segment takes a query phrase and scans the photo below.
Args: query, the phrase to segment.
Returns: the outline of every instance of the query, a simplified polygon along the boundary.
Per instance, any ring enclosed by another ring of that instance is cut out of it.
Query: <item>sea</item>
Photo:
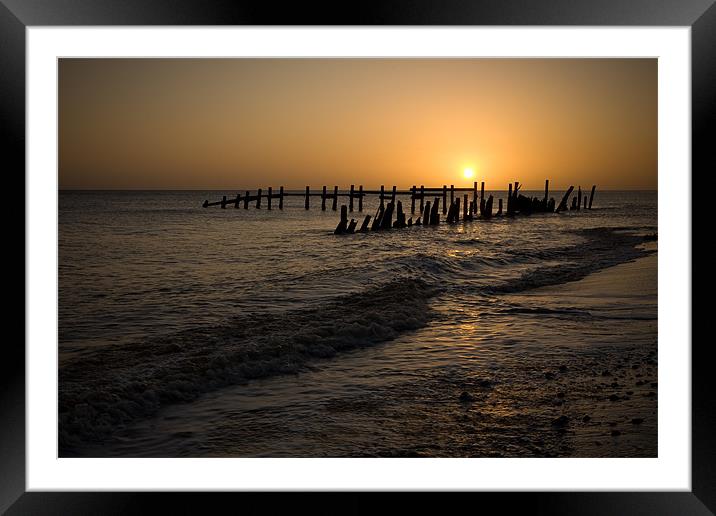
[[[347,235],[333,235],[340,214],[314,196],[307,211],[302,197],[286,197],[283,210],[266,208],[202,207],[202,203],[236,195],[237,191],[59,191],[58,436],[60,456],[129,457],[657,457],[657,191],[597,191],[592,209],[524,215]],[[377,196],[366,196],[362,212],[348,213],[359,222],[377,211]],[[397,196],[410,217],[410,198]],[[497,198],[506,198],[506,192],[487,191]],[[539,198],[543,192],[521,192]]]

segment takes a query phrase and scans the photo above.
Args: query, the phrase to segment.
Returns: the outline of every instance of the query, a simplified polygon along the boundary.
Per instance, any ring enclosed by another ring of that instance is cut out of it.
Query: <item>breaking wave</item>
[[[223,387],[277,374],[297,373],[312,360],[331,357],[340,352],[374,345],[395,339],[399,335],[425,327],[434,315],[429,300],[443,290],[450,290],[453,286],[449,280],[457,275],[461,280],[456,288],[471,290],[476,295],[493,296],[578,280],[593,272],[649,254],[648,250],[636,247],[650,237],[611,228],[597,228],[577,232],[582,238],[575,246],[516,251],[503,258],[477,256],[436,256],[420,253],[397,257],[384,271],[393,273],[391,282],[375,286],[307,308],[280,313],[243,314],[217,325],[197,327],[170,335],[135,342],[97,347],[66,359],[59,369],[59,455],[69,456],[84,443],[103,440],[120,426],[153,415],[164,405],[190,401],[202,394]],[[530,263],[538,264],[552,261],[560,264],[529,269],[511,280],[499,279],[493,284],[469,280],[496,264],[503,268],[506,263]],[[483,245],[479,240],[461,243],[462,248]],[[560,315],[589,315],[564,312]],[[542,309],[529,309],[535,314]]]
[[[61,455],[72,454],[73,447],[88,441],[99,441],[121,425],[154,414],[165,404],[190,401],[201,394],[221,387],[275,374],[298,372],[309,359],[330,357],[341,351],[375,345],[426,325],[431,315],[427,300],[438,291],[424,280],[390,282],[361,293],[343,297],[315,308],[293,311],[288,313],[239,316],[221,325],[196,328],[165,337],[131,344],[104,346],[69,360],[59,368],[59,445]]]

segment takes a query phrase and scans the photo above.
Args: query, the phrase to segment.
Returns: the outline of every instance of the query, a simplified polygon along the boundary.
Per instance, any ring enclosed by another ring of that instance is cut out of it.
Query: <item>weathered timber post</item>
[[[468,219],[468,194],[464,194],[463,199],[464,203],[463,204],[463,220],[465,223]]]
[[[381,185],[380,190],[380,206],[384,208],[385,208],[384,203],[384,185]]]
[[[420,213],[422,214],[424,211],[424,185],[421,185],[420,190]]]
[[[282,210],[283,210],[284,192],[284,187],[282,186],[280,186],[279,197],[279,209]]]
[[[426,201],[422,219],[424,225],[429,225],[430,223],[431,207],[431,203],[430,201]]]
[[[460,210],[461,201],[459,197],[455,199],[455,205],[454,222],[459,222]]]
[[[250,193],[251,192],[247,191],[246,192],[244,199],[244,209],[248,209]]]
[[[582,201],[582,197],[581,186],[582,185],[578,186],[577,204],[577,208],[575,208],[579,211],[581,207]]]
[[[379,229],[384,213],[385,208],[381,204],[378,208],[376,215],[374,218],[373,223],[371,227],[372,230],[376,230]]]
[[[347,216],[347,208],[344,204],[341,207],[341,219],[334,232],[334,234],[342,234],[346,232],[348,223]]]
[[[363,185],[359,185],[359,197],[358,202],[359,212],[362,212],[363,208]]]
[[[272,210],[272,187],[268,187],[268,194],[267,201],[268,199],[267,208],[268,210]]]
[[[412,217],[410,217],[407,222],[407,226],[410,227],[412,227],[413,223]]]
[[[483,198],[484,200],[484,190],[485,184],[483,180],[481,183],[480,196],[481,201]]]
[[[350,235],[351,234],[355,233],[355,228],[357,224],[357,222],[355,219],[351,219],[351,220],[348,226],[347,231]]]
[[[590,197],[589,198],[589,202],[588,209],[592,210],[592,202],[594,197],[596,185],[593,185],[591,191]]]
[[[227,197],[224,195],[221,202],[221,208],[224,209],[226,208],[227,201]]]
[[[502,215],[503,209],[503,201],[501,197],[499,200],[498,198],[498,210],[497,215],[500,216]]]
[[[237,193],[237,195],[234,204],[235,209],[238,209],[241,201],[241,198],[240,193]],[[585,198],[586,200],[586,195]]]
[[[416,187],[414,184],[411,188],[411,214],[414,214],[415,212],[415,201]]]
[[[334,186],[333,200],[332,205],[332,210],[336,212],[337,208],[338,186]]]
[[[397,189],[395,185],[392,186],[392,191],[391,202],[395,203],[396,201],[396,189]]]
[[[586,195],[585,193],[584,200],[584,204],[583,208],[586,209],[587,209],[587,204],[588,200]]]
[[[487,200],[485,204],[485,215],[488,219],[492,217],[493,205],[493,199],[494,199],[492,195],[490,195]]]
[[[575,195],[572,199],[572,203],[570,209],[571,210],[576,210],[577,208],[577,198]]]
[[[434,200],[432,208],[430,212],[430,224],[433,225],[438,225],[439,223],[440,217],[438,211],[439,213],[439,207],[440,201],[438,197],[437,196]]]
[[[260,209],[261,205],[261,197],[262,189],[258,189],[257,193],[256,204],[256,209]]]
[[[353,213],[354,207],[354,186],[353,183],[350,187],[349,204],[349,211]]]
[[[473,214],[476,210],[478,204],[477,203],[478,196],[477,198],[477,181],[474,181],[473,186]]]
[[[207,200],[206,199],[202,205],[203,208],[208,208],[209,204],[209,201]]]
[[[326,199],[327,195],[326,194],[326,186],[324,185],[322,189],[322,202],[321,207],[322,211],[325,211],[326,209]],[[305,208],[308,209],[308,207]]]
[[[511,182],[508,186],[508,193],[506,211],[506,215],[509,216],[513,213],[511,212],[512,200],[512,184]]]
[[[363,232],[368,231],[368,225],[370,221],[371,217],[370,215],[366,215],[362,224],[359,230],[359,232]]]
[[[405,217],[403,210],[401,201],[397,201],[397,210],[396,219],[392,226],[395,228],[403,228],[406,226]]]
[[[310,204],[310,187],[308,186],[306,186],[305,193],[305,209],[308,210],[309,210]]]
[[[450,188],[450,205],[451,203],[451,206],[454,201],[454,185],[451,185]]]
[[[545,182],[545,193],[543,203],[544,201],[545,208],[548,202],[549,180],[549,179],[546,179]]]
[[[566,193],[564,195],[559,205],[557,206],[556,211],[558,213],[563,210],[567,210],[567,203],[569,196],[572,192],[574,188],[573,186],[570,186]]]
[[[387,205],[383,216],[380,225],[381,230],[391,229],[392,225],[392,218],[393,212],[395,208],[395,204],[391,200]]]
[[[442,197],[443,209],[443,215],[447,214],[447,185],[443,185],[443,193]]]

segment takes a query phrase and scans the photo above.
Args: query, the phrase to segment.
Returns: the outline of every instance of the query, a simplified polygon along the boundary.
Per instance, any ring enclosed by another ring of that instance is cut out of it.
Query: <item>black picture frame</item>
[[[705,177],[711,152],[716,100],[716,7],[713,0],[511,0],[495,1],[433,0],[320,4],[284,3],[201,0],[0,0],[0,129],[5,150],[2,162],[6,180],[12,178],[20,183],[6,201],[6,215],[10,221],[23,216],[23,268],[26,264],[24,210],[32,207],[25,186],[25,29],[30,26],[105,25],[449,25],[690,26],[692,42],[692,185],[696,177]],[[519,509],[548,514],[710,514],[716,510],[716,408],[710,339],[691,339],[692,365],[692,492],[479,493],[426,500],[422,494],[413,494],[409,503],[424,508],[439,507],[443,513],[451,504],[466,502],[482,511],[497,506],[501,511]],[[0,362],[0,511],[9,514],[113,514],[145,511],[148,504],[162,503],[160,512],[173,512],[173,507],[181,507],[180,513],[207,512],[218,502],[241,512],[274,512],[276,499],[254,494],[213,494],[87,493],[25,492],[25,359],[24,340],[6,337]],[[315,512],[348,513],[366,512],[384,503],[381,495],[354,493],[329,502],[324,494],[290,494],[291,507],[306,506]],[[7,268],[20,261],[19,253],[13,253]],[[10,305],[20,307],[19,299],[13,297]]]

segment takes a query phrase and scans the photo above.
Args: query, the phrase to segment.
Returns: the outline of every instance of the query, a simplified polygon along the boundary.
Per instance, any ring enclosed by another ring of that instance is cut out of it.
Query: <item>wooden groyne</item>
[[[503,214],[503,199],[499,197],[497,213],[494,212],[494,198],[492,194],[485,198],[484,182],[481,183],[479,201],[477,194],[477,181],[472,188],[455,188],[451,186],[449,206],[447,202],[448,191],[444,185],[442,189],[421,187],[419,192],[414,187],[403,195],[409,194],[411,199],[411,214],[415,214],[415,200],[420,198],[420,210],[414,221],[412,216],[406,220],[401,201],[395,199],[396,195],[395,186],[386,206],[383,201],[384,195],[381,188],[381,202],[371,224],[371,215],[366,215],[358,232],[378,231],[425,225],[440,225],[440,207],[447,223],[469,222],[478,219],[490,219],[494,217],[513,217],[517,215],[529,215],[533,213],[557,213],[567,210],[591,209],[596,188],[593,184],[588,202],[586,194],[582,202],[581,186],[578,187],[577,194],[573,196],[571,205],[568,209],[569,198],[574,190],[574,186],[569,187],[558,205],[553,197],[549,197],[549,180],[545,180],[544,198],[526,196],[520,193],[521,187],[519,182],[509,183],[505,210]],[[333,233],[338,234],[354,234],[357,223],[354,219],[348,220],[348,210],[344,204],[341,208],[341,220]],[[471,202],[468,194],[464,194],[461,200],[454,192],[471,191],[474,197]],[[426,200],[426,196],[433,196],[432,201]],[[397,214],[393,221],[393,213]]]
[[[512,217],[518,214],[527,215],[534,213],[558,213],[569,210],[592,209],[596,186],[592,185],[589,198],[578,185],[576,195],[572,196],[575,187],[570,185],[558,204],[554,198],[549,196],[549,180],[546,180],[543,198],[525,196],[521,192],[522,186],[519,182],[509,183],[506,198],[495,199],[493,195],[485,196],[485,183],[475,181],[472,187],[457,187],[453,185],[438,187],[426,187],[422,185],[414,185],[408,190],[398,190],[395,185],[389,190],[382,184],[378,190],[367,190],[361,185],[350,185],[350,189],[342,190],[336,185],[329,189],[325,184],[320,190],[311,190],[310,186],[306,186],[304,191],[286,191],[282,185],[276,190],[272,187],[241,193],[212,202],[205,200],[202,207],[219,206],[224,209],[229,206],[246,209],[253,207],[261,209],[263,200],[265,208],[271,211],[277,199],[279,210],[283,210],[285,197],[302,197],[305,210],[311,209],[311,198],[320,198],[320,209],[326,212],[329,200],[331,211],[338,211],[338,198],[348,198],[348,204],[341,205],[341,219],[335,230],[336,234],[396,229],[418,225],[439,225],[442,216],[445,222],[452,224],[462,221],[506,216]],[[377,196],[380,203],[375,215],[366,215],[358,229],[356,220],[348,218],[348,213],[363,211],[366,196]],[[406,211],[401,201],[397,200],[397,196],[410,196],[410,217],[406,218]],[[497,200],[497,210],[493,209]]]
[[[397,196],[410,196],[411,202],[411,215],[416,212],[416,201],[419,201],[419,210],[423,211],[426,200],[436,196],[442,199],[443,215],[447,214],[448,196],[451,204],[457,195],[464,192],[472,193],[474,203],[478,196],[478,182],[474,182],[472,187],[456,187],[452,185],[444,185],[440,187],[426,187],[422,185],[414,185],[408,190],[398,190],[394,184],[390,190],[386,189],[385,185],[381,185],[379,190],[367,190],[361,185],[350,185],[350,189],[340,190],[338,186],[334,186],[330,189],[324,185],[321,190],[311,190],[310,186],[305,186],[305,191],[299,192],[295,191],[291,192],[287,191],[282,185],[276,190],[269,186],[266,190],[259,189],[255,192],[250,191],[240,192],[233,196],[224,195],[222,199],[217,201],[205,200],[202,205],[204,208],[219,206],[224,209],[228,207],[249,209],[251,207],[262,209],[262,199],[266,208],[270,211],[273,207],[272,200],[278,200],[278,210],[284,210],[284,199],[288,197],[303,197],[305,210],[311,209],[311,198],[320,198],[321,211],[326,211],[328,201],[330,201],[332,211],[338,211],[338,198],[348,198],[348,212],[353,212],[356,207],[359,212],[363,212],[363,199],[368,196],[377,196],[383,206],[386,201],[395,203]],[[484,182],[482,182],[480,192],[484,197]]]

